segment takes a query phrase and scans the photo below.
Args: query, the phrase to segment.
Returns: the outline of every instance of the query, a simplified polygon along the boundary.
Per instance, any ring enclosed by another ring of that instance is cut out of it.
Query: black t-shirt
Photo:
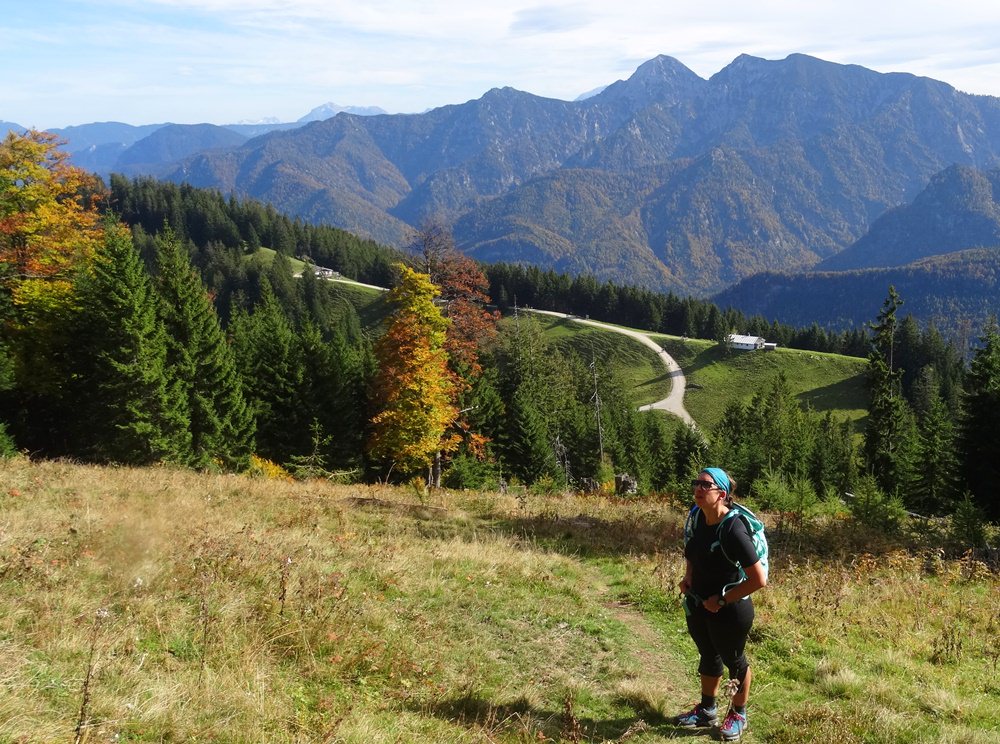
[[[719,525],[708,525],[704,513],[698,513],[694,533],[685,548],[685,556],[692,564],[691,591],[701,599],[718,595],[725,586],[740,581],[740,570],[725,555],[739,562],[745,569],[759,561],[746,521],[738,515],[725,519],[720,532]],[[725,554],[716,543],[721,541]]]

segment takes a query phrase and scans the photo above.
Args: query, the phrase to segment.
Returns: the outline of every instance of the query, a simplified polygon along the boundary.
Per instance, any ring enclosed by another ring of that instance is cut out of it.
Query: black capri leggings
[[[744,653],[747,638],[754,619],[754,608],[751,600],[747,599],[728,604],[716,613],[711,613],[699,604],[687,617],[688,630],[700,653],[699,674],[716,678],[722,676],[724,665],[729,669],[731,678],[743,683],[749,666]]]

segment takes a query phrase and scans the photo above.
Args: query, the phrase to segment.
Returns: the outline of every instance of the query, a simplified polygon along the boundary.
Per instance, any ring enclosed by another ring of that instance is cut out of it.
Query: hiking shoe
[[[717,722],[717,713],[716,708],[705,708],[699,703],[694,706],[691,710],[681,714],[674,719],[677,726],[685,728],[707,727],[714,726]]]
[[[748,720],[746,715],[740,714],[734,710],[730,709],[723,722],[720,732],[721,739],[724,741],[732,741],[741,739],[743,735],[748,729]]]

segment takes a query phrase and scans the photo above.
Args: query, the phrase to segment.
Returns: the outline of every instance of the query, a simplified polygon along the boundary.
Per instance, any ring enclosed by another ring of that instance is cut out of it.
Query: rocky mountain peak
[[[705,80],[674,58],[664,55],[660,55],[640,65],[628,79],[615,82],[591,100],[618,106],[625,105],[634,111],[655,103],[665,103],[670,104],[689,99],[706,84]]]

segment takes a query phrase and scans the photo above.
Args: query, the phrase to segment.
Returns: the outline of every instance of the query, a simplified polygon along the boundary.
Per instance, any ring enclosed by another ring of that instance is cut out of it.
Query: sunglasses
[[[691,485],[695,488],[699,488],[707,490],[711,490],[719,487],[713,482],[705,480],[693,480]]]

